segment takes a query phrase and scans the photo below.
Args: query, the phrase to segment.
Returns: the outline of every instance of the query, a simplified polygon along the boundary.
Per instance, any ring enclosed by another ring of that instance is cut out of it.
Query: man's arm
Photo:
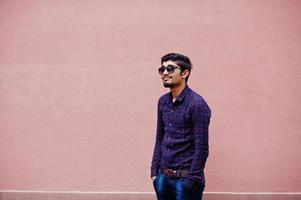
[[[194,139],[195,151],[193,158],[192,164],[190,169],[188,179],[187,177],[186,184],[191,187],[192,182],[198,178],[204,178],[202,177],[198,177],[202,172],[204,169],[207,158],[209,154],[208,135],[208,130],[210,121],[211,113],[210,109],[206,103],[205,101],[199,101],[194,104],[194,105],[191,112],[192,112],[193,135]]]
[[[162,114],[159,108],[160,104],[160,100],[159,100],[157,108],[157,122],[156,139],[155,144],[152,161],[151,168],[151,175],[152,179],[154,179],[158,172],[158,167],[159,169],[162,153],[161,146],[164,135],[164,129],[162,117]]]

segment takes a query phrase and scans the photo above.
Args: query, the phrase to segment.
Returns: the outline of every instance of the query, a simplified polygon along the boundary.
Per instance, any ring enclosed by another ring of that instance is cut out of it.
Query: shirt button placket
[[[174,114],[174,109],[171,109],[171,114]],[[172,126],[172,123],[170,121],[169,126]],[[171,119],[173,119],[175,117],[172,115]]]
[[[170,143],[171,141],[171,137],[169,135],[168,140]],[[173,108],[171,111],[172,115],[174,112]],[[172,126],[172,123],[170,121],[169,126]],[[170,151],[169,147],[168,150],[167,148],[168,152]]]

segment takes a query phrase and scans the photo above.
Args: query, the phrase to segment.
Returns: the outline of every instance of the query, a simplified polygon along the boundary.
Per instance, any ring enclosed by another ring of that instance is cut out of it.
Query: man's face
[[[181,73],[180,66],[178,66],[175,62],[170,60],[162,63],[162,67],[165,67],[165,69],[160,75],[162,79],[164,87],[167,87],[172,88],[181,85],[183,81],[185,82],[186,75],[183,73]],[[174,69],[172,72],[171,69]]]

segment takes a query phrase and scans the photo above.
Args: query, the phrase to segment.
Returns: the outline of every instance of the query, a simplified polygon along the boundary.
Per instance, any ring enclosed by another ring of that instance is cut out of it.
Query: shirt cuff
[[[151,171],[151,177],[157,176],[158,173],[157,170],[153,169]]]

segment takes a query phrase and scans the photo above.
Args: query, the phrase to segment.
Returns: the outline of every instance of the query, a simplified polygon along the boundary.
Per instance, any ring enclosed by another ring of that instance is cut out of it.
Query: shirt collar
[[[180,93],[176,99],[176,101],[177,101],[181,102],[186,95],[190,90],[190,89],[186,83],[186,85],[184,89],[183,89],[181,93]],[[172,93],[170,92],[171,100],[172,98]]]

